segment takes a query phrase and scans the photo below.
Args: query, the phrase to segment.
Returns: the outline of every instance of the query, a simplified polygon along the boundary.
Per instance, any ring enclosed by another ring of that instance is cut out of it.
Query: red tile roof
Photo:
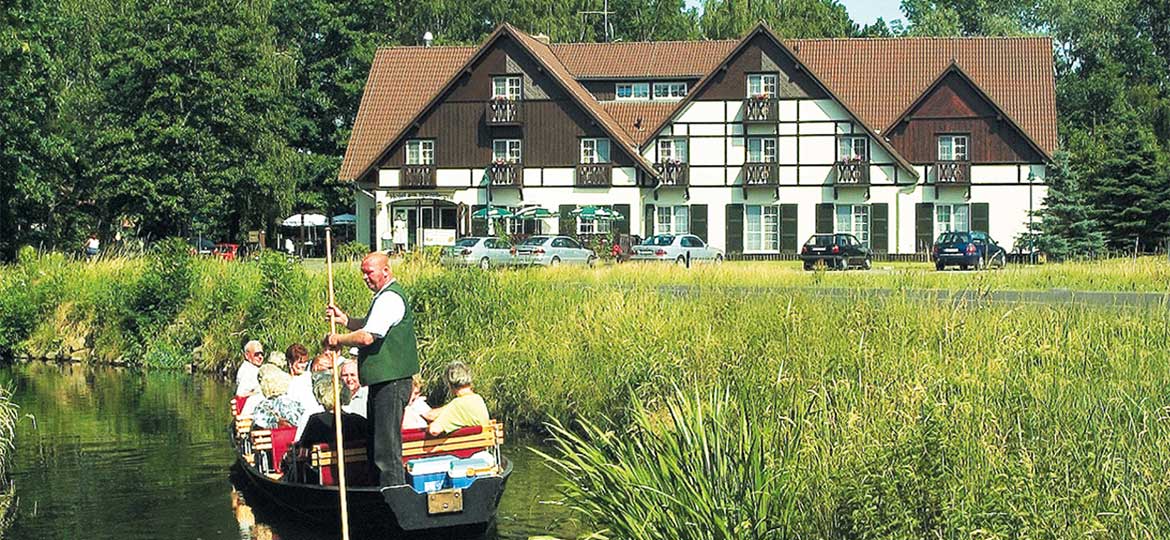
[[[1056,125],[1055,82],[1052,42],[1048,37],[1019,37],[1015,38],[916,38],[785,40],[786,44],[838,95],[852,107],[862,121],[883,132],[954,62],[1049,155],[1055,152],[1058,142]]]
[[[1057,147],[1054,73],[1051,38],[928,38],[783,40],[799,59],[872,130],[883,133],[954,62],[1049,156]],[[673,113],[678,103],[599,103],[575,80],[594,78],[693,78],[708,75],[742,40],[589,44],[545,44],[506,24],[503,29],[515,36],[616,139],[643,146],[655,128]],[[377,51],[339,176],[349,181],[369,168],[380,154],[479,48],[469,47],[392,47]]]
[[[713,69],[738,44],[739,40],[719,40],[715,41],[689,42],[683,41],[551,44],[550,47],[567,69],[578,78],[701,78]]]
[[[339,177],[344,180],[354,180],[402,130],[468,59],[477,47],[392,47],[378,50],[375,55],[340,171]]]

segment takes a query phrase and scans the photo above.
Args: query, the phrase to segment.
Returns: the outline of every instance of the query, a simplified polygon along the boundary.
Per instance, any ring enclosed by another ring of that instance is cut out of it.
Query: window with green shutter
[[[689,209],[690,219],[689,228],[689,232],[701,238],[704,242],[708,242],[707,205],[691,205]]]
[[[871,205],[871,248],[874,253],[885,253],[889,252],[888,203],[876,203]]]
[[[744,204],[726,204],[725,252],[729,254],[743,252],[743,234]]]
[[[795,253],[798,249],[797,225],[798,211],[798,205],[794,204],[780,204],[780,251],[786,253]]]
[[[919,253],[929,252],[933,244],[934,236],[934,205],[931,203],[917,203],[915,210],[916,218],[915,241],[915,251]]]

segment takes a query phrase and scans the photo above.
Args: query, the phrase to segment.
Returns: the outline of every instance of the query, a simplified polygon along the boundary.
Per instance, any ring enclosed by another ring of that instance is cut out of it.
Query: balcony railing
[[[836,199],[838,195],[838,189],[842,187],[861,187],[865,188],[865,198],[869,199],[870,173],[870,164],[868,160],[843,159],[835,164],[834,195]]]
[[[744,101],[743,118],[743,123],[769,123],[778,121],[778,99],[774,97],[753,97]]]
[[[779,169],[777,164],[773,163],[753,163],[749,162],[744,165],[744,186],[775,186],[779,185]]]
[[[404,165],[400,172],[400,187],[407,188],[432,188],[436,186],[436,170],[434,164],[427,164],[425,165]]]
[[[489,126],[517,126],[522,124],[522,114],[523,112],[522,101],[517,99],[492,99],[487,102],[485,115],[486,121]]]
[[[488,170],[491,186],[496,187],[521,187],[523,182],[523,169],[521,164],[517,163],[503,163],[495,162],[490,165]]]
[[[612,185],[612,163],[582,163],[577,165],[575,184],[578,187],[608,187]]]
[[[689,185],[689,164],[682,162],[671,162],[661,162],[654,165],[655,170],[661,175],[657,178],[656,186],[676,186],[685,187]]]
[[[935,164],[936,183],[945,184],[965,185],[970,184],[971,166],[970,162],[966,161],[940,161]]]

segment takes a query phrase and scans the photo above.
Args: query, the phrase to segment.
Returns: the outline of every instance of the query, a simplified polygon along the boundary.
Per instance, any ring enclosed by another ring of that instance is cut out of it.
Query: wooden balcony
[[[582,163],[577,165],[576,169],[575,182],[575,187],[610,187],[612,184],[612,163]]]
[[[844,187],[860,187],[865,188],[867,200],[869,196],[870,176],[870,164],[868,160],[840,160],[835,165],[834,192],[834,198],[838,197],[838,189]]]
[[[966,188],[966,197],[970,198],[971,174],[971,163],[968,161],[940,161],[935,163],[934,167],[935,179],[935,192],[937,197],[940,186],[956,186]]]
[[[764,98],[749,98],[744,101],[743,110],[743,122],[746,124],[761,123],[773,123],[778,121],[778,99],[774,97],[766,97]]]
[[[744,194],[746,198],[747,189],[751,187],[771,187],[776,189],[776,193],[777,199],[779,192],[779,166],[775,163],[759,163],[747,162],[743,167],[743,184]]]
[[[486,104],[485,118],[488,126],[518,126],[522,125],[523,104],[521,100],[515,99],[491,99]]]
[[[684,187],[684,199],[689,200],[689,164],[684,162],[673,161],[654,163],[655,171],[659,174],[658,178],[650,180],[650,185],[655,188],[653,192],[654,200],[658,200],[658,190],[664,187]]]
[[[489,166],[488,171],[491,187],[521,187],[523,183],[523,169],[521,163],[504,163],[494,162]]]
[[[432,188],[436,187],[436,167],[432,164],[426,165],[404,165],[400,171],[400,179],[399,186],[402,188]]]

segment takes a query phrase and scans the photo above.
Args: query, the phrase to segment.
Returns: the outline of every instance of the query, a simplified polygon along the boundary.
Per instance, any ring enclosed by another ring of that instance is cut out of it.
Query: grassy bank
[[[922,286],[914,269],[880,275],[810,274],[754,263],[688,271],[658,267],[508,272],[444,271],[422,261],[406,261],[395,268],[414,298],[425,373],[431,381],[448,360],[468,360],[493,411],[514,426],[537,426],[551,418],[562,424],[554,464],[564,475],[570,502],[596,528],[622,538],[1170,538],[1170,314],[1165,310],[1107,309],[1089,307],[923,304],[896,294],[884,298],[859,293],[853,302],[818,299],[816,287],[889,279],[892,289]],[[325,276],[271,255],[256,264],[192,260],[177,266],[151,259],[77,264],[46,257],[29,258],[0,277],[0,344],[28,352],[56,350],[79,341],[92,359],[123,358],[153,366],[196,364],[209,370],[233,365],[243,339],[259,338],[271,349],[319,335]],[[1030,269],[1016,281],[1077,288],[1076,279],[1124,282],[1119,289],[1164,290],[1165,262],[1146,258],[1138,274],[1127,261]],[[352,264],[338,269],[338,297],[345,308],[363,310],[368,296]],[[807,291],[776,290],[748,296],[717,286],[739,279],[811,286]],[[1009,271],[975,275],[923,273],[925,279],[985,281],[1016,279]],[[657,286],[676,282],[709,286],[702,295],[678,296]],[[184,290],[173,308],[151,300]]]

